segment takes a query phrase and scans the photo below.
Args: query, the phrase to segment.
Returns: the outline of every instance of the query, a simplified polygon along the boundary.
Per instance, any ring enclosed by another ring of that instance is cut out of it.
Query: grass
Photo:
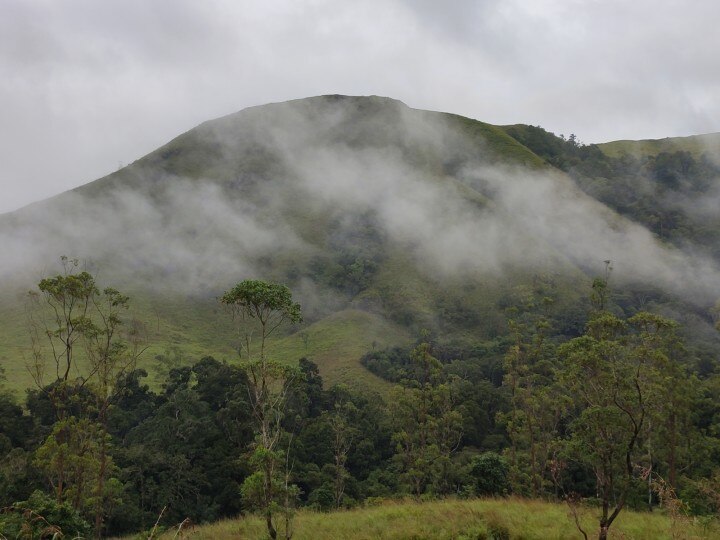
[[[298,513],[295,520],[294,540],[323,540],[327,539],[382,540],[420,539],[447,540],[504,538],[513,539],[576,539],[581,537],[574,523],[568,507],[564,504],[513,498],[505,499],[449,500],[420,503],[404,501],[389,501],[380,505],[329,513],[320,513],[304,510]],[[659,540],[672,538],[673,523],[669,517],[658,511],[651,513],[623,511],[610,529],[610,538],[620,539]],[[260,539],[266,536],[264,522],[256,515],[196,527],[187,533],[196,540],[221,538],[234,539]],[[720,529],[715,521],[707,522],[686,519],[679,530],[681,534],[674,537],[688,539],[719,538]],[[597,535],[597,509],[583,507],[580,511],[580,521],[591,539]],[[174,538],[175,530],[169,530],[162,538]]]
[[[388,387],[387,383],[366,370],[359,362],[361,356],[373,349],[410,343],[407,331],[378,315],[356,309],[345,309],[299,329],[295,333],[271,339],[268,352],[276,359],[288,363],[297,362],[299,358],[306,357],[317,363],[327,386],[338,383],[358,384],[381,392]],[[159,368],[156,356],[169,354],[179,357],[181,365],[189,365],[208,355],[233,363],[240,361],[232,346],[235,334],[229,316],[218,305],[214,299],[203,300],[178,297],[154,297],[131,291],[131,314],[143,322],[146,330],[148,346],[138,361],[138,366],[146,369],[149,374],[148,381],[152,387],[159,388],[164,370]],[[7,380],[4,386],[22,400],[25,388],[35,388],[34,383],[26,366],[26,358],[30,357],[30,342],[23,302],[11,298],[0,302],[0,362]],[[83,368],[82,354],[78,352],[79,377]]]
[[[519,165],[534,169],[544,168],[544,160],[538,156],[504,131],[501,127],[453,114],[445,114],[446,118],[457,127],[459,131],[478,144],[480,148],[484,147],[490,150],[493,159],[509,165]]]
[[[304,356],[317,363],[326,386],[341,383],[373,388],[377,390],[384,390],[390,385],[365,369],[358,361],[360,357],[374,348],[381,348],[409,343],[410,339],[405,330],[388,322],[380,316],[359,310],[348,309],[333,314],[289,336],[274,340],[269,347],[269,354],[282,361],[293,362]],[[308,341],[306,346],[303,333]]]
[[[688,151],[698,159],[704,152],[717,153],[720,148],[720,133],[702,135],[637,141],[625,140],[614,141],[596,145],[609,157],[620,157],[624,154],[646,156],[655,155],[665,152]]]

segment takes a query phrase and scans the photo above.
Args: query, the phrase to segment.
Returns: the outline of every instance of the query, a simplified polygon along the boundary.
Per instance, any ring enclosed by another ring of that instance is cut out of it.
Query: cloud
[[[97,261],[104,276],[185,294],[208,294],[267,270],[265,260],[285,260],[303,270],[312,256],[328,252],[327,234],[340,235],[340,249],[354,216],[372,215],[391,249],[400,249],[414,257],[417,268],[432,278],[509,274],[518,269],[541,269],[559,272],[599,271],[605,259],[613,260],[618,280],[651,283],[701,304],[720,290],[720,274],[711,260],[687,250],[681,251],[660,243],[648,230],[621,217],[579,190],[570,178],[558,172],[491,165],[484,149],[468,143],[442,116],[412,110],[399,103],[381,99],[359,100],[337,98],[311,100],[254,109],[204,126],[195,133],[211,148],[220,147],[223,157],[210,165],[207,178],[188,179],[171,175],[142,162],[135,166],[133,183],[107,183],[104,191],[80,189],[8,216],[0,227],[0,242],[5,247],[0,276],[27,274],[28,268],[37,271],[61,254]],[[337,304],[340,300],[317,283],[300,278],[306,302]],[[245,158],[269,160],[257,177],[248,177]],[[462,164],[456,177],[446,175],[443,166],[449,158]],[[332,232],[333,223],[346,225]]]
[[[0,240],[6,251],[6,257],[0,263],[0,275],[5,277],[23,275],[35,276],[57,271],[51,263],[62,254],[92,263],[105,280],[116,280],[157,291],[169,291],[184,295],[208,294],[243,278],[252,277],[258,260],[278,251],[303,247],[301,242],[282,222],[270,226],[257,217],[257,209],[240,201],[228,199],[219,187],[211,182],[194,182],[166,176],[162,188],[150,196],[142,190],[112,189],[98,197],[79,193],[68,193],[51,201],[27,207],[10,224],[0,228]]]
[[[202,121],[252,105],[329,93],[389,95],[418,108],[449,111],[495,123],[536,123],[558,133],[577,133],[582,141],[659,137],[720,130],[717,96],[720,84],[714,53],[720,45],[713,25],[720,15],[720,5],[709,0],[694,2],[691,7],[677,1],[587,2],[457,1],[441,9],[433,2],[386,1],[340,2],[321,0],[240,3],[222,0],[199,3],[183,0],[90,2],[86,0],[64,2],[5,0],[0,27],[0,92],[4,113],[0,131],[0,211],[7,211],[102,176],[146,153]]]

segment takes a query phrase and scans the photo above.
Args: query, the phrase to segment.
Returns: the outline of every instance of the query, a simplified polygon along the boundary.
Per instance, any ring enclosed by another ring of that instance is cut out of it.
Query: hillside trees
[[[57,289],[47,301],[43,291],[35,297],[49,307],[48,330],[36,333],[49,344],[36,350],[37,373],[46,376],[40,389],[29,393],[26,412],[0,395],[0,508],[30,495],[38,484],[30,468],[45,474],[46,491],[95,526],[96,534],[131,532],[151,527],[162,510],[164,523],[215,521],[255,506],[263,513],[270,537],[291,537],[294,506],[303,504],[321,510],[351,506],[370,497],[418,496],[519,494],[540,497],[576,492],[598,503],[602,539],[624,508],[658,504],[658,494],[652,491],[663,476],[700,509],[702,477],[710,477],[718,457],[718,375],[702,379],[703,397],[692,387],[698,382],[687,373],[693,367],[671,321],[642,311],[627,319],[607,286],[607,278],[594,282],[594,311],[583,335],[569,341],[556,323],[560,320],[551,281],[538,279],[502,303],[510,306],[509,334],[473,346],[451,342],[431,344],[425,335],[415,347],[371,351],[362,360],[367,367],[398,385],[382,397],[348,385],[325,389],[318,365],[301,358],[298,370],[276,362],[269,353],[269,341],[282,326],[300,321],[300,309],[285,286],[256,281],[241,282],[221,299],[233,313],[244,344],[240,367],[206,357],[192,365],[178,364],[151,388],[133,362],[142,349],[136,326],[122,323],[129,299],[113,289],[102,289],[92,280],[49,278]],[[47,302],[59,302],[57,315]]]
[[[517,305],[508,309],[509,318],[508,325],[513,341],[505,354],[503,384],[510,392],[510,411],[499,416],[505,424],[510,441],[508,452],[510,482],[514,492],[537,497],[546,492],[552,485],[550,467],[558,448],[557,441],[561,421],[567,405],[560,397],[555,379],[556,359],[555,345],[549,340],[553,327],[548,311],[554,301],[551,283],[544,279],[538,279],[532,288],[517,290]]]
[[[34,437],[33,420],[30,416],[23,414],[22,408],[15,403],[11,394],[3,389],[1,382],[1,371],[0,374],[0,507],[3,501],[24,499],[30,495],[32,486],[30,466],[31,454],[30,447]]]
[[[395,459],[400,468],[402,481],[416,497],[428,491],[437,494],[447,494],[451,489],[452,468],[450,458],[460,445],[462,433],[462,417],[455,405],[451,381],[442,379],[441,363],[432,356],[430,343],[422,342],[414,349],[411,356],[418,370],[419,378],[406,388],[398,388],[391,402],[391,416],[395,425],[393,440],[396,444]]]
[[[160,393],[156,395],[146,386],[138,384],[141,373],[133,373],[122,397],[114,402],[110,422],[116,426],[115,436],[118,440],[115,457],[121,469],[121,479],[125,487],[121,503],[110,519],[113,527],[131,531],[140,525],[144,528],[151,527],[165,506],[164,519],[177,523],[187,518],[193,522],[210,521],[241,512],[238,495],[241,483],[249,474],[247,460],[238,459],[238,448],[245,449],[252,443],[253,436],[246,375],[242,370],[207,356],[192,365],[171,370]]]
[[[299,374],[296,369],[268,358],[266,348],[268,338],[284,323],[299,323],[302,319],[300,306],[292,300],[291,292],[286,286],[255,280],[246,280],[239,283],[220,298],[221,303],[229,307],[234,319],[239,323],[238,327],[247,356],[245,367],[248,378],[251,405],[257,433],[257,439],[251,460],[256,470],[243,484],[243,496],[261,509],[265,517],[269,536],[275,540],[278,530],[275,516],[280,509],[284,517],[286,539],[292,535],[290,516],[292,503],[297,496],[297,488],[289,483],[290,470],[287,460],[288,453],[283,454],[281,445],[285,436],[282,424],[289,393]],[[255,332],[259,332],[259,342],[256,350],[253,340]]]
[[[357,409],[351,400],[339,400],[334,403],[334,408],[329,412],[325,412],[325,419],[330,428],[332,437],[331,444],[333,460],[332,465],[333,480],[332,487],[334,507],[339,509],[342,505],[349,473],[347,467],[348,456],[358,432],[352,423],[357,414]]]

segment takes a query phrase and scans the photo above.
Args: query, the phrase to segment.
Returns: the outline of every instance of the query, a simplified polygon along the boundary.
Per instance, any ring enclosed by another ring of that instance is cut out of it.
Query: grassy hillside
[[[404,502],[389,502],[365,508],[331,513],[299,512],[295,521],[295,540],[345,539],[350,540],[403,540],[407,539],[426,540],[530,539],[576,539],[580,536],[568,507],[561,504],[515,499],[483,499],[479,500],[452,500],[422,503]],[[693,521],[689,519],[674,522],[661,512],[643,513],[624,511],[611,528],[610,539],[657,540],[676,538],[693,539],[717,538],[720,531],[715,521]],[[258,539],[265,535],[264,522],[258,517],[250,516],[245,518],[196,527],[187,532],[192,538],[203,539],[227,538],[232,539]],[[580,508],[579,513],[581,523],[591,538],[596,534],[596,521],[594,509]],[[176,531],[171,529],[160,538],[174,538]]]
[[[629,140],[621,140],[598,144],[603,153],[611,157],[620,157],[624,154],[639,156],[653,156],[665,152],[687,151],[695,157],[699,157],[706,153],[717,153],[720,149],[720,133],[714,133],[694,136],[633,141]]]

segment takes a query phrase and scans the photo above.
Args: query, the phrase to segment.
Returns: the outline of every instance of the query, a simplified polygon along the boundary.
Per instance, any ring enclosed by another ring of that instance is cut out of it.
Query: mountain
[[[718,341],[709,311],[720,292],[720,229],[717,136],[663,140],[662,144],[620,142],[585,146],[533,126],[495,126],[455,115],[411,109],[399,101],[381,97],[323,96],[251,108],[202,124],[121,170],[69,192],[0,217],[0,240],[6,255],[0,263],[0,358],[11,386],[19,389],[32,384],[23,362],[28,343],[22,296],[44,276],[58,273],[57,259],[63,254],[83,260],[101,281],[130,294],[133,316],[143,323],[150,345],[142,360],[151,373],[208,355],[233,361],[238,357],[230,319],[215,299],[236,282],[250,277],[285,282],[303,307],[306,324],[288,330],[274,341],[271,353],[290,362],[306,355],[316,361],[327,381],[369,384],[381,388],[386,383],[363,367],[358,359],[369,350],[412,343],[424,328],[451,350],[499,357],[505,344],[506,310],[539,284],[551,290],[557,334],[576,336],[584,324],[592,278],[606,271],[606,261],[612,261],[613,302],[616,310],[652,309],[682,320],[700,363],[711,364]]]

